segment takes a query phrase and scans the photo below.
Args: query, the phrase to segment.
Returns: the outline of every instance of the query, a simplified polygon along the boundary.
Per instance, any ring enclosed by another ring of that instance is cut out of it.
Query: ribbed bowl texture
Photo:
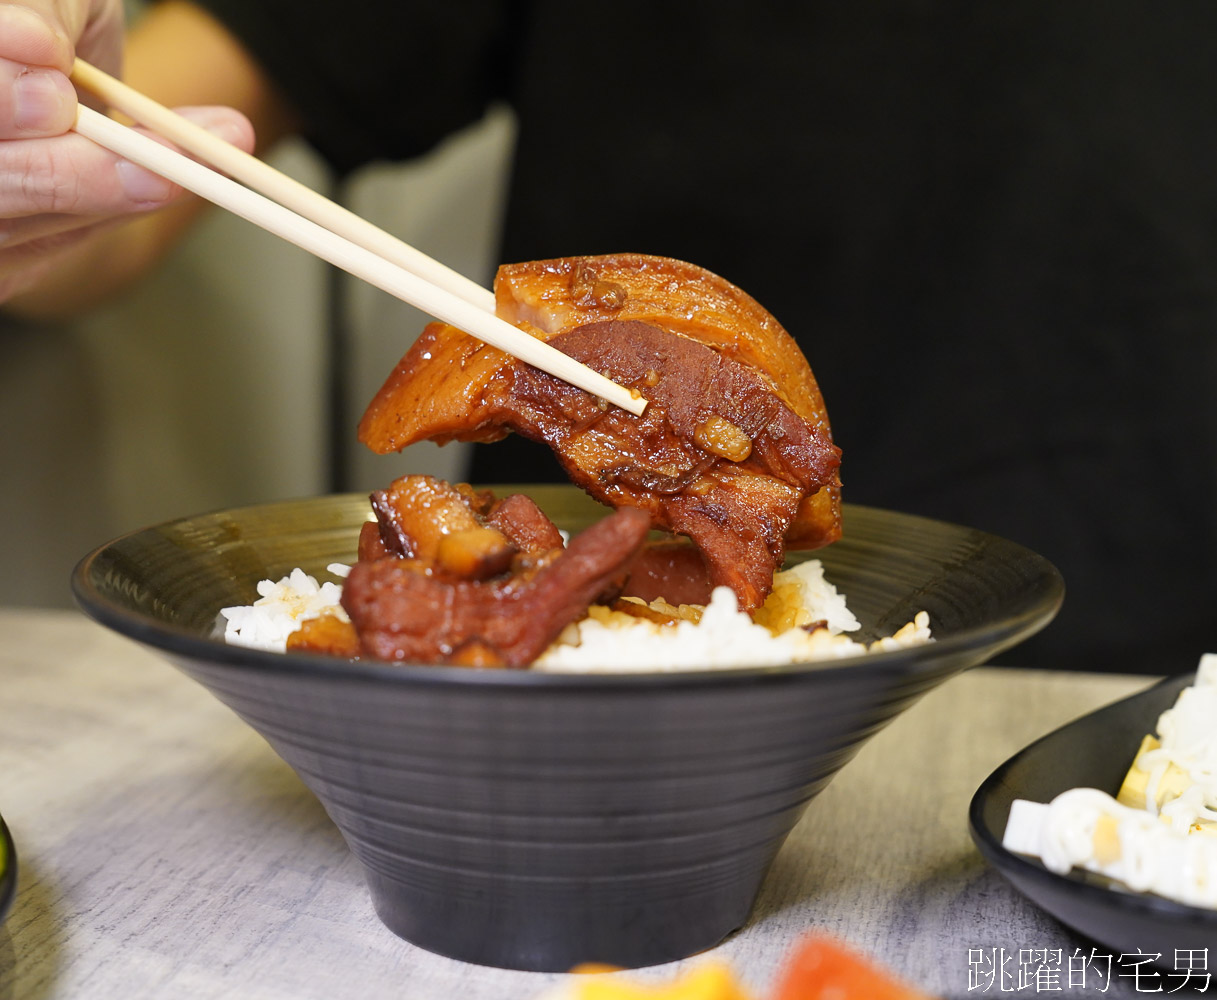
[[[72,578],[77,601],[98,622],[166,656],[259,732],[320,800],[364,869],[375,910],[391,931],[426,949],[464,961],[513,969],[560,972],[585,961],[635,967],[675,960],[708,948],[745,924],[771,861],[811,800],[875,732],[932,687],[1024,639],[1049,623],[1063,598],[1063,582],[1049,562],[1017,544],[977,531],[902,514],[846,505],[844,539],[815,553],[863,625],[862,638],[888,634],[925,609],[937,639],[919,647],[817,664],[672,673],[575,675],[379,663],[249,650],[215,638],[219,608],[254,602],[258,580],[280,578],[298,566],[317,574],[333,561],[353,561],[359,527],[368,514],[367,496],[341,495],[254,506],[182,519],[125,535],[83,558]],[[572,487],[524,487],[562,528],[578,531],[606,512]]]

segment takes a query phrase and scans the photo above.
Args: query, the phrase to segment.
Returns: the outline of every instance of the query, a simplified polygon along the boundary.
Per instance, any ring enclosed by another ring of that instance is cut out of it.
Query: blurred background
[[[1217,135],[1207,101],[1217,83],[1217,4],[1188,0],[1156,8],[1129,0],[977,4],[963,0],[889,0],[881,4],[707,5],[618,4],[607,29],[598,12],[549,0],[489,3],[435,7],[447,25],[395,62],[419,12],[390,5],[398,27],[377,36],[388,55],[358,63],[430,85],[405,130],[446,135],[452,112],[438,113],[457,81],[491,76],[502,105],[409,164],[365,166],[338,183],[312,152],[296,144],[276,150],[277,166],[483,284],[503,261],[634,249],[694,261],[744,287],[797,337],[824,389],[843,460],[846,500],[974,526],[1027,545],[1060,567],[1069,591],[1059,619],[1013,655],[1036,666],[1166,673],[1188,670],[1212,643],[1217,581],[1217,259]],[[70,567],[96,544],[153,522],[231,505],[382,486],[407,470],[486,482],[536,478],[513,439],[472,456],[455,445],[376,458],[354,440],[360,412],[428,318],[237,219],[214,212],[147,284],[85,321],[60,328],[0,323],[0,469],[0,602],[67,605]],[[334,44],[330,4],[283,1],[266,46],[325,53]],[[426,73],[474,61],[481,72],[448,75],[445,89]],[[347,24],[348,40],[361,53],[368,36],[356,18]],[[503,80],[491,72],[500,41],[512,55]],[[355,103],[376,126],[385,118],[373,102]],[[471,46],[460,23],[484,14]]]

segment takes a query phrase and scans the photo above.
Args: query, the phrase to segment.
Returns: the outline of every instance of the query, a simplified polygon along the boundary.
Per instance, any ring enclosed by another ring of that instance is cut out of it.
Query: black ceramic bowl
[[[674,960],[708,948],[745,923],[767,868],[809,801],[876,731],[930,688],[1042,629],[1058,609],[1064,588],[1052,565],[1018,545],[972,530],[884,511],[847,507],[844,540],[816,553],[871,637],[889,633],[925,609],[938,641],[916,648],[818,665],[639,675],[575,675],[349,662],[311,655],[281,655],[226,645],[211,637],[220,607],[252,603],[257,581],[351,559],[368,504],[364,496],[338,496],[244,508],[175,521],[126,536],[85,557],[74,574],[75,597],[92,618],[162,653],[252,725],[315,792],[364,868],[376,910],[389,928],[415,944],[450,957],[501,967],[556,972],[590,960],[632,967]],[[570,486],[527,490],[561,527],[578,531],[606,512]]]
[[[1141,692],[1069,723],[1034,743],[999,767],[977,790],[970,807],[971,834],[983,855],[1025,896],[1072,929],[1107,948],[1110,953],[1159,955],[1164,966],[1172,967],[1177,950],[1217,950],[1217,911],[1197,908],[1152,895],[1131,892],[1100,876],[1080,871],[1063,874],[1052,873],[1037,860],[1007,851],[1001,844],[1012,801],[1016,798],[1046,803],[1070,788],[1089,787],[1116,794],[1144,736],[1155,732],[1159,715],[1175,702],[1181,690],[1195,681],[1194,673],[1166,679]]]

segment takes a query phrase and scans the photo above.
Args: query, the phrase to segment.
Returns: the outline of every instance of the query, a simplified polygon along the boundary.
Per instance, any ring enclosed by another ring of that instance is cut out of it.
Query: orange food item
[[[779,976],[772,1000],[932,1000],[928,995],[904,985],[870,961],[830,937],[816,934],[804,939],[790,957]]]
[[[928,995],[904,985],[868,959],[826,935],[814,933],[802,940],[783,965],[770,992],[763,994],[764,1000],[935,1000]],[[587,982],[572,983],[566,992],[554,994],[570,1000],[753,1000],[753,995],[746,992],[730,968],[718,962],[710,962],[696,967],[661,985],[642,984],[615,976],[590,976]],[[571,971],[591,973],[615,971],[609,968],[588,965]]]
[[[304,620],[296,631],[287,636],[286,647],[287,652],[310,652],[331,655],[351,659],[359,658],[360,650],[359,639],[352,624],[334,614],[324,614],[316,618]]]
[[[709,963],[693,969],[681,975],[673,982],[662,985],[646,985],[614,978],[591,978],[576,985],[571,992],[575,1000],[753,1000],[743,990],[730,970],[724,966],[716,963]]]

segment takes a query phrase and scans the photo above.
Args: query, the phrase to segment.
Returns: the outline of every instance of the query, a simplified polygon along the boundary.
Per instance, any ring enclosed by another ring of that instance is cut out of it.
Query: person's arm
[[[0,198],[0,300],[9,299],[5,307],[30,319],[60,319],[79,313],[143,275],[185,231],[205,205],[173,186],[118,160],[75,134],[63,135],[64,121],[49,114],[43,127],[47,138],[0,141],[0,178],[6,178]],[[219,23],[189,3],[174,0],[152,7],[129,34],[123,77],[129,84],[169,107],[178,107],[197,122],[244,148],[266,149],[294,128],[294,117],[252,59]],[[40,32],[34,24],[34,41],[45,49],[51,76],[69,66],[72,47],[55,30]],[[6,194],[21,190],[39,170],[48,176],[37,183],[76,191],[75,202],[50,206],[33,194],[11,199]],[[0,3],[0,35],[16,21],[33,21],[30,6]],[[24,66],[34,61],[36,45],[25,43]],[[83,37],[75,51],[92,62]],[[0,60],[16,47],[0,42]],[[6,110],[0,105],[0,135],[4,127]]]

